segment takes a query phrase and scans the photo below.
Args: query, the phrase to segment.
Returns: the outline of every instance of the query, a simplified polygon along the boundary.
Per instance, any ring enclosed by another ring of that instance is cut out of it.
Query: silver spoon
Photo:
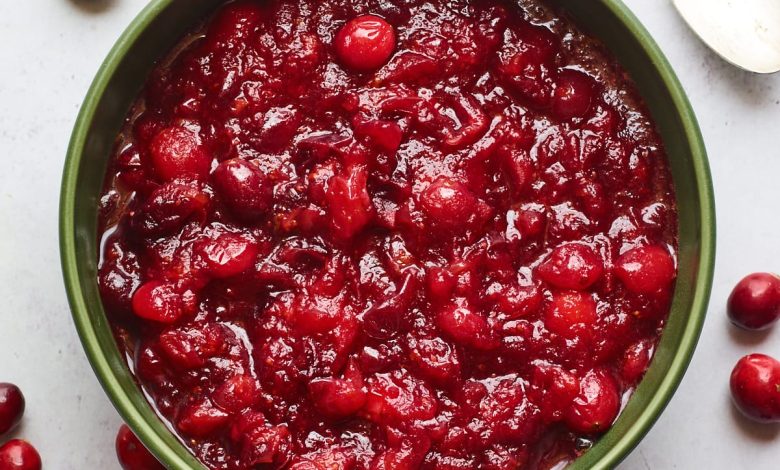
[[[758,73],[772,73],[780,71],[780,0],[672,0],[676,7],[684,19],[694,31],[706,44],[727,61],[746,70]]]

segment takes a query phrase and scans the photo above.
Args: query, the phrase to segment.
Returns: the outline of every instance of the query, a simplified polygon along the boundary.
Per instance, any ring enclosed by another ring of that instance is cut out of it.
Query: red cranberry
[[[390,373],[379,374],[375,377],[368,379],[367,387],[368,391],[367,400],[363,411],[369,420],[379,423],[392,423],[396,424],[416,420],[425,420],[432,419],[436,414],[438,401],[429,387],[423,382],[413,377],[404,369]]]
[[[212,400],[217,406],[230,413],[236,413],[249,406],[255,402],[259,392],[257,383],[251,376],[240,374],[232,377],[217,388],[212,396]]]
[[[752,330],[760,330],[770,327],[780,318],[780,278],[774,274],[766,273],[754,273],[743,278],[734,288],[728,300],[728,315],[731,322],[742,328]]]
[[[759,422],[780,422],[780,362],[771,357],[761,354],[751,354],[740,359],[732,371],[730,382],[730,387],[733,400],[738,409],[748,417]]]
[[[463,345],[485,350],[494,349],[497,344],[487,319],[467,305],[452,304],[441,311],[437,317],[437,323],[440,328],[456,342]]]
[[[363,407],[366,401],[366,393],[360,371],[352,363],[343,378],[323,378],[315,379],[309,383],[309,392],[317,408],[325,415],[334,418],[343,418],[353,415]]]
[[[162,323],[172,323],[179,319],[185,312],[185,296],[172,284],[156,281],[150,281],[141,285],[136,291],[133,296],[132,302],[133,312],[139,317]]]
[[[564,69],[559,74],[555,90],[553,96],[552,107],[552,111],[555,116],[561,119],[570,119],[584,116],[590,110],[593,99],[595,82],[591,77],[581,72],[570,69]]]
[[[485,204],[481,201],[463,184],[455,180],[444,177],[440,177],[427,187],[420,195],[420,204],[423,211],[432,225],[444,231],[454,231],[458,234],[475,227],[485,219]]]
[[[0,383],[0,436],[10,431],[16,427],[22,418],[25,408],[25,399],[20,389],[15,385],[8,383]]]
[[[150,151],[153,163],[158,176],[165,181],[169,181],[179,177],[188,176],[202,177],[208,174],[211,164],[211,158],[201,141],[197,131],[183,126],[172,126],[162,130],[155,136],[150,145]]]
[[[338,59],[348,68],[363,72],[375,70],[383,65],[389,58],[395,47],[395,33],[393,28],[388,22],[381,18],[373,15],[363,15],[355,18],[346,23],[338,32],[335,39],[335,48]]]
[[[216,189],[223,202],[237,215],[244,219],[254,220],[264,215],[271,206],[273,185],[269,178],[255,165],[241,159],[232,159],[220,163],[216,168],[213,175],[214,183]]]
[[[367,189],[367,170],[361,166],[355,165],[344,175],[331,178],[326,198],[331,219],[331,227],[335,236],[340,239],[345,240],[350,238],[368,224],[371,220],[373,207]]]
[[[609,372],[602,370],[594,370],[585,375],[580,382],[579,393],[565,414],[565,421],[568,427],[576,432],[584,434],[599,434],[607,430],[615,419],[620,409],[621,402],[618,384]]]
[[[189,219],[205,209],[209,202],[209,197],[200,184],[194,181],[176,180],[165,184],[154,190],[140,209],[134,213],[131,219],[131,227],[140,234],[146,236],[158,236],[172,233],[180,229]]]
[[[144,446],[127,425],[123,424],[119,430],[116,439],[116,451],[119,462],[123,470],[164,470],[165,468],[156,459]]]
[[[40,456],[34,447],[26,441],[18,439],[14,439],[0,446],[0,470],[40,470],[42,465]]]
[[[621,374],[625,382],[630,383],[635,383],[639,381],[647,369],[652,358],[654,350],[654,342],[650,340],[644,339],[632,344],[625,352],[621,365]]]
[[[427,379],[440,384],[444,384],[451,383],[460,379],[461,369],[460,361],[458,352],[456,348],[445,340],[436,338],[423,338],[412,341],[409,357],[421,375]]]
[[[230,415],[221,409],[215,406],[211,400],[207,399],[201,399],[185,407],[180,414],[176,423],[177,429],[184,435],[197,438],[203,438],[208,437],[228,424]]]
[[[554,294],[552,301],[547,307],[546,313],[544,319],[545,325],[550,331],[567,337],[574,333],[575,326],[581,324],[593,324],[597,319],[596,303],[590,294],[573,291],[566,291]]]
[[[258,253],[257,243],[241,235],[230,233],[220,233],[197,244],[196,252],[211,276],[218,278],[227,278],[241,273],[253,266]]]
[[[576,290],[585,290],[599,280],[603,271],[603,262],[600,256],[590,247],[581,243],[569,243],[557,247],[539,267],[537,271],[540,278],[558,288]]]
[[[676,269],[674,261],[666,249],[659,246],[652,245],[632,249],[624,253],[617,259],[615,271],[617,276],[629,291],[639,294],[654,294],[668,286],[674,279],[676,275]]]

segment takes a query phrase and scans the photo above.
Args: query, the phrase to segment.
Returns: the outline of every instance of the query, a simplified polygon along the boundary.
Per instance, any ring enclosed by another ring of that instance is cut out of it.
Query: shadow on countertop
[[[67,0],[72,4],[81,10],[88,13],[94,14],[98,14],[108,10],[114,6],[117,2],[117,0]]]

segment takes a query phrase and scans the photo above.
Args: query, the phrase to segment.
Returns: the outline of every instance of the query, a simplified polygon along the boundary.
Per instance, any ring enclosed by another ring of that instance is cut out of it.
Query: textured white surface
[[[19,434],[37,444],[49,470],[117,470],[112,441],[120,421],[92,374],[72,326],[60,275],[57,235],[57,206],[61,169],[69,134],[81,101],[98,66],[124,27],[145,4],[145,0],[2,0],[0,8],[0,262],[0,381],[15,381],[26,391],[29,409]],[[777,469],[780,455],[780,428],[751,425],[734,414],[728,400],[727,381],[732,364],[743,354],[759,350],[780,356],[780,331],[754,337],[735,332],[725,321],[724,306],[730,287],[747,271],[780,269],[780,244],[775,240],[780,227],[778,215],[780,160],[780,76],[755,76],[738,70],[713,55],[688,31],[667,0],[627,0],[657,40],[676,69],[697,111],[710,154],[717,196],[719,235],[717,270],[709,315],[698,351],[682,385],[658,423],[620,469]]]

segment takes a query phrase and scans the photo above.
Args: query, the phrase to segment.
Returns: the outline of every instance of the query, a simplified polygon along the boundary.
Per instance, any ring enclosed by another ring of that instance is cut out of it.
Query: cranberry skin
[[[228,206],[233,213],[245,220],[255,220],[263,216],[272,205],[272,193],[273,185],[269,178],[255,165],[237,158],[220,163],[215,170],[213,176],[214,185],[223,202]]]
[[[673,260],[667,249],[652,245],[632,249],[622,254],[616,261],[615,273],[628,290],[637,294],[654,294],[667,287],[676,277],[676,268]]]
[[[165,469],[156,459],[144,446],[127,425],[122,425],[119,430],[117,435],[115,444],[118,461],[124,470],[163,470]]]
[[[8,383],[0,383],[0,436],[10,431],[16,427],[22,418],[25,408],[25,399],[20,389],[15,385]]]
[[[609,372],[602,370],[594,370],[585,375],[580,382],[579,393],[567,410],[565,416],[565,422],[570,429],[580,434],[600,434],[607,430],[618,415],[621,402],[618,384]]]
[[[750,330],[761,330],[771,327],[780,317],[780,278],[773,274],[767,273],[754,273],[743,278],[735,287],[729,297],[727,310],[729,318],[736,326]]]
[[[6,443],[0,447],[0,470],[40,470],[42,465],[40,456],[34,447],[26,441],[18,439],[14,439]]]
[[[603,272],[603,262],[599,255],[590,247],[581,243],[570,243],[555,248],[550,255],[539,267],[537,271],[542,280],[560,289],[584,290],[591,286],[599,280]]]
[[[150,144],[150,151],[153,164],[157,174],[162,180],[167,181],[186,176],[202,177],[210,172],[211,158],[201,141],[200,137],[196,131],[183,126],[173,126],[161,130],[154,138]]]
[[[364,15],[353,19],[346,23],[338,32],[335,39],[335,48],[337,57],[347,68],[361,72],[366,72],[374,70],[382,66],[389,58],[393,52],[396,40],[394,29],[388,22],[381,18],[373,15]]]
[[[771,357],[761,354],[752,354],[741,358],[733,369],[730,379],[730,387],[733,400],[736,406],[745,416],[756,421],[766,423],[773,423],[780,422],[780,362]]]
[[[552,112],[558,118],[566,120],[579,117],[583,117],[590,110],[593,99],[595,84],[594,80],[589,76],[581,72],[569,69],[565,69],[560,72],[553,96],[552,105]]]

